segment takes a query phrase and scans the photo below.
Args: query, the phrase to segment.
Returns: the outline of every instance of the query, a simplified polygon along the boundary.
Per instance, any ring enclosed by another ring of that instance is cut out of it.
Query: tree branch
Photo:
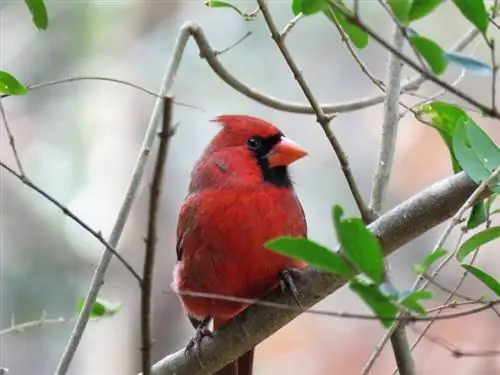
[[[382,139],[376,166],[372,187],[370,206],[378,215],[381,212],[384,198],[386,192],[392,169],[398,131],[399,113],[399,105],[400,94],[399,89],[403,64],[401,60],[394,54],[390,54],[387,70],[387,78],[386,80],[387,94],[384,104],[384,117],[382,127]],[[394,47],[399,50],[402,50],[404,43],[404,36],[401,32],[399,26],[396,25],[394,30],[393,39]]]
[[[399,115],[399,106],[400,94],[399,89],[403,64],[401,60],[395,55],[390,53],[388,62],[386,83],[387,91],[387,96],[384,105],[384,118],[382,128],[382,143],[380,149],[373,181],[370,205],[377,215],[381,213],[384,197],[387,192],[387,188],[393,164],[398,131]],[[415,364],[411,354],[410,347],[403,323],[400,323],[396,328],[391,336],[391,341],[397,365],[402,375],[411,375],[415,374]],[[395,23],[393,35],[393,46],[398,50],[402,50],[404,45],[405,38],[400,26]],[[368,373],[376,360],[377,356],[372,356],[369,362],[363,371],[364,375]],[[385,279],[389,282],[389,277],[388,273],[389,265],[386,260],[384,270]]]
[[[215,74],[231,87],[240,93],[266,106],[282,111],[303,114],[316,114],[310,104],[295,103],[282,100],[256,90],[244,84],[228,72],[218,59],[216,53],[209,43],[201,26],[192,21],[188,21],[181,27],[180,34],[187,33],[194,38],[200,52],[200,57],[205,59]],[[337,103],[328,103],[320,104],[321,109],[326,114],[348,112],[358,110],[374,105],[382,103],[385,98],[385,94],[374,96],[357,100]],[[461,51],[479,35],[478,29],[472,28],[449,50],[452,52],[457,52]],[[418,89],[426,80],[424,76],[419,75],[402,84],[401,91],[409,91]]]
[[[141,322],[142,344],[142,367],[144,375],[151,375],[151,348],[152,344],[151,329],[152,322],[151,313],[151,304],[154,264],[157,236],[157,218],[159,209],[161,188],[168,150],[169,142],[173,134],[173,129],[171,128],[172,106],[172,100],[167,95],[164,99],[164,106],[162,124],[162,128],[159,135],[160,141],[159,149],[154,169],[149,203],[148,218],[148,226],[145,251],[143,273],[143,281],[141,287]]]
[[[215,332],[213,338],[204,340],[201,346],[201,359],[186,355],[183,349],[166,357],[153,366],[153,375],[193,375],[210,374],[216,371],[268,337],[301,313],[297,311],[284,310],[258,305],[253,305]],[[369,225],[369,229],[378,236],[384,252],[384,256],[388,256],[401,246],[414,239],[452,216],[475,190],[478,186],[462,172],[433,185],[388,212]],[[334,275],[307,268],[296,283],[301,296],[301,303],[305,308],[309,308],[340,288],[345,284],[344,280],[338,279]],[[294,305],[294,298],[290,293],[283,294],[280,290],[276,289],[266,295],[262,300],[283,304]]]
[[[11,147],[16,164],[19,171],[19,173],[22,178],[26,178],[25,174],[17,149],[15,142],[15,139],[9,125],[6,114],[5,109],[3,105],[2,99],[0,99],[0,114],[6,131],[9,139],[9,143]]]

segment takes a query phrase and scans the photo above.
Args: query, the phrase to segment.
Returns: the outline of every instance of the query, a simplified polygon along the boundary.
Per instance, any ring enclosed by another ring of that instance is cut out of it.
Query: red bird
[[[307,228],[303,209],[295,193],[286,166],[307,155],[303,148],[286,138],[280,130],[266,121],[253,117],[241,115],[224,115],[213,120],[222,125],[222,129],[212,140],[194,167],[188,194],[180,210],[177,232],[177,261],[174,272],[173,289],[181,291],[212,293],[243,298],[258,299],[282,281],[293,290],[290,270],[303,268],[304,264],[273,252],[264,248],[263,244],[273,238],[281,236],[306,237]],[[188,348],[197,347],[203,336],[209,334],[208,325],[213,318],[215,330],[245,309],[249,305],[223,300],[181,295],[180,299],[197,334],[188,344]],[[217,375],[251,375],[253,362],[253,349],[218,372]]]

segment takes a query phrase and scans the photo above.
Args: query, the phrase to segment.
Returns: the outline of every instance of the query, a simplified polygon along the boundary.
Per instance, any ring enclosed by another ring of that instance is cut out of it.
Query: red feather
[[[277,181],[282,177],[288,179],[285,166],[279,166],[281,172],[274,176],[267,161],[259,161],[258,155],[251,152],[246,144],[249,138],[257,136],[262,140],[279,141],[284,137],[278,129],[265,121],[247,116],[232,116],[228,115],[216,118],[224,126],[207,148],[193,170],[188,195],[180,211],[177,233],[178,241],[178,260],[174,272],[174,288],[183,291],[214,293],[230,296],[257,299],[277,285],[282,271],[287,268],[302,268],[304,264],[272,252],[262,247],[266,241],[279,236],[305,237],[307,229],[302,207],[290,183]],[[214,331],[246,308],[245,304],[221,300],[181,295],[182,304],[191,317],[201,320],[209,316],[214,319]],[[236,362],[227,366],[217,374],[250,375],[253,359],[253,350],[240,357],[241,368],[237,370]],[[298,156],[294,160],[306,155],[302,149],[294,148]],[[266,181],[264,167],[270,177]]]

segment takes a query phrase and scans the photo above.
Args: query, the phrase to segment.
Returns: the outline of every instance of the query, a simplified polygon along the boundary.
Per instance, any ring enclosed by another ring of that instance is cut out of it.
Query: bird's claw
[[[300,278],[300,270],[293,268],[287,268],[281,272],[280,279],[280,287],[283,293],[287,291],[291,292],[293,296],[295,301],[300,308],[303,308],[299,300],[298,296],[299,294],[294,281]]]
[[[212,337],[213,335],[212,331],[208,327],[210,322],[210,318],[206,318],[196,329],[195,335],[189,340],[186,346],[185,353],[187,355],[192,353],[196,356],[198,360],[200,360],[201,352],[201,343],[204,337]]]

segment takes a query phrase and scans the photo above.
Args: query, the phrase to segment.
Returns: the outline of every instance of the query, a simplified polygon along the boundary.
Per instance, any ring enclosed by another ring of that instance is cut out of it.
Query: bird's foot
[[[186,355],[193,353],[200,361],[201,349],[201,343],[204,337],[212,337],[213,335],[212,331],[208,327],[211,321],[211,317],[207,317],[200,323],[196,329],[195,335],[188,341],[185,351]]]
[[[280,279],[280,287],[284,294],[287,290],[291,292],[298,306],[303,309],[303,307],[300,302],[298,296],[299,294],[294,281],[299,279],[301,274],[299,269],[293,268],[287,268],[281,272]]]

